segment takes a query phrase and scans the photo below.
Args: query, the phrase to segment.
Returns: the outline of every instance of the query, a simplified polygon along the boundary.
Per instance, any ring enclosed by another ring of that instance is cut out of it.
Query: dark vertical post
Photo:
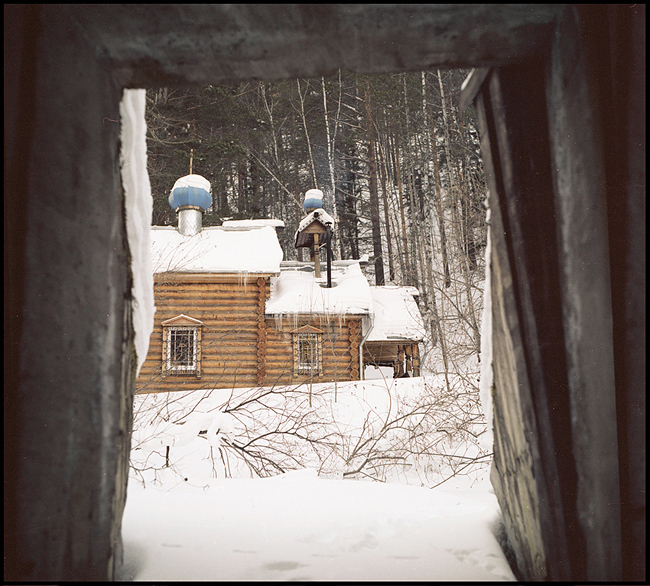
[[[315,276],[317,279],[321,277],[320,268],[320,250],[319,239],[319,235],[317,232],[313,234],[314,239],[313,249],[314,251],[314,260]]]
[[[536,60],[527,63],[493,70],[485,81],[477,102],[481,126],[481,143],[490,190],[492,253],[492,290],[493,306],[495,470],[492,480],[503,511],[505,524],[523,576],[530,580],[549,579],[553,580],[584,579],[584,539],[577,526],[575,503],[577,487],[571,440],[571,412],[569,403],[556,231],[556,223],[544,85],[544,61]]]
[[[326,230],[327,230],[326,234],[327,260],[327,287],[331,289],[331,268],[332,258],[331,243],[331,239],[332,235],[330,226],[327,226]]]
[[[124,202],[119,157],[121,91],[79,25],[60,4],[6,9],[5,33],[12,28],[5,58],[13,75],[6,76],[5,169],[11,182],[9,220],[24,231],[18,240],[16,263],[21,265],[7,284],[18,287],[11,298],[12,309],[20,308],[18,330],[12,325],[10,345],[20,353],[11,366],[10,395],[13,431],[10,474],[5,474],[10,526],[4,542],[11,542],[11,559],[6,558],[5,581],[111,581],[121,558],[121,520],[126,497],[135,360],[131,313],[131,282]]]

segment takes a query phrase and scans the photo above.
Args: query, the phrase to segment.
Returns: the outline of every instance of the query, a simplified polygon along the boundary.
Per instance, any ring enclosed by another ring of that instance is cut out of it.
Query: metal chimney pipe
[[[202,231],[202,214],[212,203],[210,182],[200,175],[191,174],[177,180],[172,189],[168,200],[170,205],[178,214],[178,232],[186,236],[194,236]]]
[[[179,233],[185,236],[193,236],[201,232],[202,228],[202,218],[203,210],[197,206],[183,206],[178,208],[178,229]]]

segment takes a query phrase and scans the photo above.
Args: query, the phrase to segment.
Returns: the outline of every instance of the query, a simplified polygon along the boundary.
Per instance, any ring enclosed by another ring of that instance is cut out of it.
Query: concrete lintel
[[[86,36],[95,43],[98,57],[109,62],[119,82],[128,87],[213,83],[237,80],[273,80],[334,74],[339,68],[363,73],[397,72],[442,67],[481,67],[513,62],[540,52],[547,47],[555,22],[564,5],[482,4],[474,5],[404,4],[296,4],[128,5],[57,6],[54,10],[65,10],[86,32]]]

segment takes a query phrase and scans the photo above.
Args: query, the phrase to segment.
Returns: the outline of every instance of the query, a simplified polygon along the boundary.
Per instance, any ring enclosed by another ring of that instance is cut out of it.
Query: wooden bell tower
[[[307,215],[300,223],[295,238],[295,248],[310,248],[310,262],[314,263],[315,278],[320,279],[321,275],[320,266],[320,249],[325,246],[327,255],[327,287],[331,288],[331,230],[334,223],[333,219],[322,207],[322,191],[315,189],[311,189],[306,192],[303,207]]]

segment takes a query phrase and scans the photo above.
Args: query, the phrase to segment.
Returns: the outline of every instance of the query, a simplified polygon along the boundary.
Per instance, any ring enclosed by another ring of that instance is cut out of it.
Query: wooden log
[[[258,290],[259,286],[255,283],[248,282],[246,283],[234,281],[228,282],[211,283],[207,282],[200,282],[180,281],[161,282],[155,282],[154,287],[155,290],[164,289],[170,289],[189,288],[206,291],[228,291],[237,288],[248,290]],[[269,282],[266,286],[270,286]]]
[[[246,303],[254,303],[258,298],[258,292],[254,290],[250,291],[237,290],[217,292],[208,290],[182,289],[175,289],[167,291],[157,291],[153,294],[157,302],[166,302],[171,300],[175,301],[186,297],[191,298],[220,299],[227,301],[234,301],[239,300]]]
[[[236,376],[239,377],[248,377],[253,380],[256,380],[257,366],[254,362],[247,365],[243,365],[240,367],[232,365],[220,367],[208,368],[205,369],[203,375],[203,379],[208,380],[210,379],[219,380],[223,377],[229,380]]]
[[[155,285],[162,284],[170,284],[179,282],[185,284],[189,283],[196,284],[202,283],[219,284],[227,284],[239,286],[246,288],[251,287],[255,287],[257,278],[261,276],[267,279],[276,275],[269,273],[245,274],[242,276],[238,274],[226,273],[221,274],[217,273],[159,273],[154,275],[154,281]]]
[[[327,355],[332,353],[337,354],[349,351],[351,347],[349,341],[337,341],[332,344],[323,344],[323,352]],[[269,352],[290,352],[294,344],[280,343],[267,336],[267,341],[269,349]]]
[[[221,299],[225,301],[236,301],[240,302],[253,303],[257,301],[259,295],[257,290],[241,291],[235,290],[218,292],[207,290],[201,290],[180,288],[175,290],[163,291],[155,291],[154,295],[156,299],[161,301],[170,300],[176,300],[182,298],[217,299]]]
[[[212,302],[204,300],[194,302],[194,301],[185,300],[171,306],[157,305],[157,309],[156,318],[168,315],[172,317],[182,314],[204,321],[199,317],[193,317],[197,314],[205,319],[228,319],[235,315],[247,317],[249,319],[257,318],[257,311],[254,306],[233,304],[221,304],[217,301]],[[168,318],[164,317],[161,321]]]
[[[203,363],[203,370],[204,374],[208,372],[213,372],[224,369],[233,371],[238,370],[249,370],[256,369],[258,364],[255,356],[250,356],[237,360],[236,362],[225,359],[216,360]]]

